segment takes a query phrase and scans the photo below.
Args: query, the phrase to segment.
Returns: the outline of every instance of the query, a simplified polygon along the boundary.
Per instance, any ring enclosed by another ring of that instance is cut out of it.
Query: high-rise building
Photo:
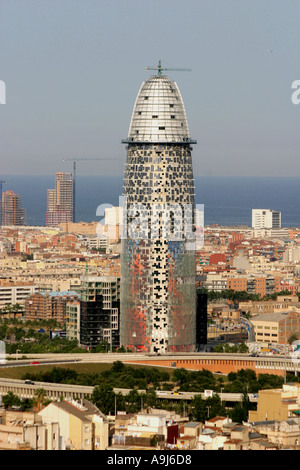
[[[277,229],[281,228],[281,212],[273,210],[267,209],[252,209],[252,227],[255,229]]]
[[[127,145],[127,159],[124,180],[124,211],[121,264],[121,293],[120,344],[133,350],[160,353],[182,351],[194,351],[196,343],[196,282],[195,271],[196,263],[194,223],[194,184],[192,164],[192,149],[191,144],[195,143],[190,137],[184,104],[178,86],[159,70],[158,74],[151,77],[142,84],[136,99],[132,114],[128,138],[122,141]]]
[[[20,196],[13,191],[9,190],[2,194],[2,225],[7,226],[26,225],[26,213],[25,209],[21,208],[21,201]]]
[[[80,345],[90,349],[105,341],[109,344],[111,349],[119,346],[119,327],[120,305],[120,278],[112,276],[91,276],[87,275],[82,277],[81,281],[80,294],[81,298],[80,303],[80,318],[79,329]]]
[[[48,226],[56,226],[61,223],[68,222],[74,222],[74,183],[72,174],[68,173],[58,172],[56,174],[55,189],[47,189],[47,201],[46,224]]]

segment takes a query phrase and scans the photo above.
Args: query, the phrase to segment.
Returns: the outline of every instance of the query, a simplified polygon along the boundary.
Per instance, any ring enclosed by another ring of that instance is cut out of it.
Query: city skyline
[[[127,116],[132,112],[132,104],[138,84],[152,73],[144,70],[148,66],[157,66],[159,59],[165,67],[191,68],[191,72],[172,72],[169,77],[179,84],[187,108],[192,134],[197,135],[198,145],[194,153],[194,175],[213,176],[299,176],[298,154],[299,140],[298,126],[300,107],[292,103],[292,83],[300,78],[296,45],[300,35],[297,23],[300,7],[289,1],[241,2],[236,0],[209,2],[152,1],[148,3],[135,0],[108,2],[88,1],[12,1],[2,0],[1,5],[1,78],[6,84],[6,104],[1,106],[2,174],[53,174],[59,171],[71,171],[71,165],[62,161],[67,158],[119,158],[119,162],[86,162],[79,165],[78,174],[124,174],[125,153],[120,141],[127,132]]]

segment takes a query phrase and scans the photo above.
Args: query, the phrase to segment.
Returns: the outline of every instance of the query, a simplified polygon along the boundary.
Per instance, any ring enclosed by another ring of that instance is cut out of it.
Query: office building
[[[74,221],[74,184],[73,177],[71,173],[67,173],[58,172],[56,175],[55,185],[55,189],[47,189],[47,200],[46,223],[47,226],[56,226],[62,223]]]
[[[192,141],[190,137],[184,104],[177,84],[164,75],[160,66],[157,75],[151,77],[143,83],[137,96],[132,114],[128,138],[122,141],[127,145],[127,159],[124,180],[124,215],[122,239],[121,272],[121,322],[120,341],[123,346],[135,350],[158,353],[195,350],[196,338],[196,301],[194,211],[194,185],[192,163]]]
[[[262,229],[277,229],[281,228],[281,212],[273,210],[267,209],[252,209],[252,228],[257,229],[255,230]]]
[[[21,201],[20,196],[11,190],[2,193],[2,226],[17,226],[26,225],[26,213],[25,209],[21,208]]]

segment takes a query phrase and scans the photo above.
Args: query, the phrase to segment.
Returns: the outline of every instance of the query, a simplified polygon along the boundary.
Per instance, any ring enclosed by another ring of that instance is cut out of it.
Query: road
[[[56,384],[45,382],[37,382],[27,383],[23,380],[0,378],[0,396],[5,395],[10,391],[22,398],[33,398],[37,389],[44,389],[48,398],[54,400],[60,400],[62,397],[67,400],[70,399],[81,399],[92,395],[94,387],[92,386],[73,385],[65,384]],[[180,400],[191,401],[195,396],[200,394],[204,399],[208,398],[205,393],[193,392],[180,392],[156,391],[157,397],[161,399],[170,400]],[[242,401],[243,397],[242,393],[222,393],[218,394],[223,402],[237,402]],[[114,388],[114,393],[119,394],[126,395],[130,393],[131,389],[118,388]],[[258,398],[253,396],[253,394],[248,394],[250,402],[257,402]],[[145,393],[145,390],[139,390],[139,393]]]

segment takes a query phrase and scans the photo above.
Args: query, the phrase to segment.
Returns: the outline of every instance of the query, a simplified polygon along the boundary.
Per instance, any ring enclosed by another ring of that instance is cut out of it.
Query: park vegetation
[[[217,375],[207,370],[191,371],[182,368],[166,371],[153,367],[135,367],[126,365],[116,360],[110,368],[98,373],[78,372],[72,368],[54,367],[48,371],[27,372],[21,379],[38,382],[61,383],[93,386],[94,390],[90,399],[104,414],[113,414],[117,411],[125,411],[130,414],[149,408],[172,410],[191,419],[203,422],[207,419],[222,415],[229,416],[236,422],[242,422],[246,420],[250,409],[255,409],[256,405],[250,402],[248,394],[254,394],[263,389],[281,388],[283,384],[283,378],[272,374],[257,374],[253,370],[243,369],[237,372],[232,372],[225,376]],[[174,395],[174,400],[158,397],[157,391],[167,390],[174,394],[185,392],[204,392],[204,390],[214,390],[214,394],[207,398],[197,395],[191,400],[176,400]],[[5,407],[18,406],[22,409],[27,409],[43,397],[40,389],[38,395],[34,400],[21,400],[10,393],[2,398]],[[231,408],[225,408],[226,403],[220,399],[221,393],[239,393],[242,397],[242,401],[237,403]],[[117,388],[128,389],[128,393],[124,396]],[[297,379],[293,375],[293,381]]]

